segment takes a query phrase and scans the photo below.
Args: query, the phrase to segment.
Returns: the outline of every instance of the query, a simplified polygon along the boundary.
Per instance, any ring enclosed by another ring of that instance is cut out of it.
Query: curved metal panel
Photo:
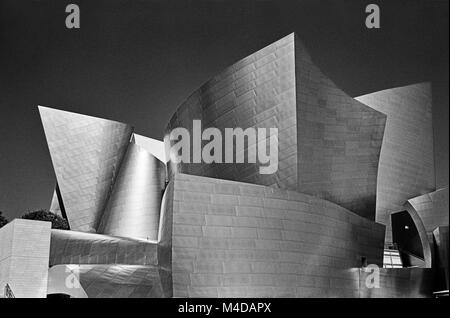
[[[167,186],[164,192],[161,204],[161,209],[159,226],[158,243],[158,261],[161,267],[168,269],[172,269],[172,234],[173,212],[173,199],[174,195],[173,184],[171,181]]]
[[[449,188],[447,187],[442,189],[413,198],[408,200],[408,202],[415,210],[422,221],[428,234],[437,228],[441,226],[449,226]]]
[[[165,165],[155,157],[139,146],[132,142],[128,148],[117,177],[110,197],[107,204],[100,224],[98,228],[99,233],[116,236],[146,239],[153,241],[158,240],[158,233],[161,203],[162,194],[165,184]]]
[[[432,102],[431,87],[429,83],[422,83],[384,90],[355,98],[388,116],[380,158],[378,174],[377,195],[376,221],[387,225],[386,239],[389,243],[392,239],[392,234],[389,213],[400,210],[407,200],[416,196],[435,190],[435,178],[432,121]]]
[[[297,154],[296,143],[297,139],[295,113],[296,101],[295,96],[295,62],[294,35],[292,34],[241,60],[228,68],[205,84],[191,95],[177,110],[168,124],[165,137],[166,149],[172,144],[168,138],[171,130],[178,127],[188,128],[192,137],[193,119],[201,119],[203,128],[216,127],[223,133],[225,128],[234,128],[239,127],[245,130],[250,127],[261,128],[278,128],[279,138],[278,171],[273,174],[259,174],[260,163],[230,163],[213,164],[191,163],[173,164],[167,152],[169,175],[178,172],[260,184],[283,188],[295,189],[297,184]],[[246,156],[249,147],[255,147],[254,143],[250,142],[243,148]],[[236,148],[232,155],[236,157]]]
[[[418,233],[423,254],[424,266],[426,268],[432,268],[433,249],[432,251],[433,246],[429,236],[420,217],[415,209],[407,202],[404,207],[405,207],[406,211],[410,216],[415,226]],[[396,214],[392,212],[391,217]],[[395,237],[393,234],[393,238]]]
[[[132,126],[117,122],[39,106],[40,113],[55,173],[68,219],[71,229],[83,231],[95,232],[99,222],[120,164],[129,143],[132,132]]]
[[[411,216],[418,230],[424,252],[425,266],[428,268],[435,267],[436,263],[435,261],[433,235],[433,231],[441,226],[448,226],[449,222],[449,188],[445,188],[410,199],[404,205],[405,208]]]
[[[438,290],[442,290],[449,289],[449,226],[441,226],[433,231],[433,235],[436,249],[435,266],[441,273],[439,278],[439,282],[441,286],[438,286]]]
[[[148,298],[171,297],[171,292],[169,274],[165,271],[153,266],[113,265],[59,265],[51,268],[49,272],[51,279],[50,291],[56,291],[68,293],[73,297],[106,298]],[[68,275],[74,275],[80,284],[79,292],[75,293],[61,286],[66,279]],[[65,274],[59,275],[64,270]]]
[[[358,285],[351,280],[343,280],[339,270],[360,266],[364,262],[381,266],[384,246],[384,226],[359,216],[336,204],[301,193],[245,183],[181,174],[177,174],[172,181],[174,189],[173,211],[172,258],[174,297],[324,297],[333,295],[338,287],[340,297],[358,297]]]
[[[164,251],[160,251],[158,244],[154,242],[89,233],[72,231],[52,230],[50,250],[50,267],[49,274],[51,275],[49,291],[53,293],[66,293],[64,287],[69,275],[75,275],[75,280],[81,284],[82,292],[67,293],[75,297],[83,296],[83,292],[90,297],[129,297],[133,298],[148,297],[172,297],[172,284],[171,265],[166,263]],[[158,254],[163,254],[162,258]]]
[[[193,119],[201,119],[203,128],[216,127],[223,133],[225,128],[278,128],[278,170],[272,174],[259,174],[260,163],[217,164],[185,163],[176,164],[169,161],[169,177],[177,172],[251,183],[299,191],[332,201],[370,219],[375,219],[375,203],[377,168],[385,121],[385,115],[351,98],[335,86],[313,63],[308,53],[293,33],[243,59],[231,66],[198,89],[180,106],[168,124],[165,137],[166,150],[176,142],[170,140],[169,135],[174,128],[185,127],[193,135]],[[246,144],[244,155],[255,144]],[[191,163],[193,147],[191,142]]]
[[[371,220],[375,220],[376,193],[378,165],[386,119],[386,115],[363,104],[349,96],[335,85],[312,61],[300,41],[296,40],[296,64],[297,128],[298,168],[298,191],[316,196],[338,204],[345,208]]]
[[[91,233],[59,230],[52,229],[50,249],[50,266],[61,264],[114,264],[137,265],[158,265],[158,255],[156,242],[116,237]]]

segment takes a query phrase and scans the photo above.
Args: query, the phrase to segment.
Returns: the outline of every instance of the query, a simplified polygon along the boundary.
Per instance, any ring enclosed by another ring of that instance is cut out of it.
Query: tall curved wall
[[[435,177],[432,120],[432,102],[431,87],[429,83],[421,83],[412,85],[390,89],[358,97],[356,99],[383,113],[387,114],[387,119],[385,133],[380,158],[378,173],[376,221],[387,225],[386,239],[389,243],[392,239],[392,234],[389,213],[400,210],[407,200],[435,190]]]
[[[122,163],[111,194],[105,209],[98,231],[100,233],[109,235],[145,239],[157,242],[162,194],[165,184],[165,165],[155,157],[139,146],[134,143],[130,143]]]
[[[201,119],[203,128],[215,127],[221,130],[224,137],[224,128],[234,128],[239,127],[243,129],[250,127],[268,128],[273,127],[278,127],[279,151],[278,158],[280,162],[277,173],[268,175],[259,174],[259,164],[236,163],[224,164],[181,163],[177,165],[170,161],[168,167],[171,173],[179,172],[266,185],[290,189],[295,189],[297,184],[297,134],[295,112],[296,103],[295,92],[295,63],[294,36],[290,35],[239,61],[206,83],[196,91],[179,107],[167,126],[165,140],[167,144],[167,136],[172,129],[179,127],[187,128],[192,133],[193,119]]]
[[[312,62],[300,41],[296,40],[296,85],[297,107],[296,111],[297,123],[298,173],[298,191],[304,193],[311,194],[338,204],[368,219],[375,220],[376,195],[378,166],[386,119],[386,115],[352,98],[340,89]]]
[[[250,184],[182,174],[177,174],[172,181],[174,189],[172,212],[173,219],[172,254],[173,288],[175,297],[195,296],[216,297],[266,297],[289,296],[293,297],[322,296],[340,296],[357,297],[358,287],[352,278],[344,279],[338,270],[361,266],[364,257],[368,264],[382,265],[384,226],[359,216],[335,204],[297,192]]]
[[[219,129],[224,137],[224,128],[278,128],[278,170],[272,174],[260,174],[259,163],[207,164],[193,163],[191,143],[191,163],[176,163],[169,161],[169,177],[177,172],[251,183],[298,191],[332,201],[368,219],[375,219],[376,184],[378,161],[386,116],[355,100],[337,88],[313,63],[309,55],[293,33],[284,38],[237,62],[198,89],[180,106],[168,124],[165,137],[166,150],[176,142],[168,140],[169,133],[175,128],[184,127],[193,135],[193,119],[202,120],[202,128],[214,127]],[[246,146],[245,154],[255,145]]]

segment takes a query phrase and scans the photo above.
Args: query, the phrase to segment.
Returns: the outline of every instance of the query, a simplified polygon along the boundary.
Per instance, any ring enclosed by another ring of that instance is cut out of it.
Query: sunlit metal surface
[[[361,266],[365,262],[382,266],[384,242],[384,226],[357,215],[331,202],[296,192],[251,184],[183,174],[177,174],[173,180],[173,209],[172,260],[174,297],[277,297],[281,296],[296,297],[325,297],[331,293],[329,289],[340,288],[340,297],[356,297],[354,282],[342,280],[340,270]]]
[[[377,169],[386,116],[346,95],[315,66],[306,50],[294,34],[291,34],[232,65],[198,89],[179,107],[167,126],[165,138],[166,149],[170,149],[169,132],[176,127],[186,127],[192,133],[192,119],[201,119],[203,128],[216,127],[223,132],[225,128],[278,128],[279,151],[278,156],[278,171],[273,174],[259,174],[259,163],[253,164],[246,163],[236,164],[169,163],[170,174],[177,172],[251,183],[299,191],[332,201],[364,217],[375,220],[375,210]]]
[[[165,164],[149,153],[143,147],[131,142],[124,158],[102,218],[98,231],[100,233],[116,236],[135,238],[139,238],[156,241],[158,237],[161,198],[165,184]]]
[[[389,212],[398,211],[408,199],[435,190],[435,179],[432,118],[432,99],[430,83],[422,83],[384,90],[355,98],[388,116],[380,158],[378,175],[376,221],[387,225],[386,238],[387,242],[392,241],[392,235]]]
[[[57,230],[53,229],[51,234],[50,255],[50,265],[63,264],[117,264],[140,265],[158,265],[157,242],[150,242],[143,240],[139,240],[128,238],[123,238],[97,234],[72,231]]]
[[[82,297],[85,295],[90,298],[146,298],[171,297],[170,280],[170,274],[165,271],[153,266],[113,265],[59,265],[56,267],[51,268],[49,272],[51,285],[49,287],[49,291],[53,293],[66,293],[74,297]],[[65,288],[65,285],[61,285],[62,281],[67,281],[67,275],[75,275],[81,286],[74,291],[75,288]]]
[[[167,162],[165,152],[165,148],[164,143],[165,142],[154,139],[139,135],[135,133],[133,135],[133,142],[138,145],[142,147],[148,152],[165,164]]]
[[[49,256],[51,228],[51,223],[47,222],[21,219],[15,219],[4,226],[0,228],[0,298],[4,296],[6,283],[8,284],[15,297],[20,298],[40,298],[45,297],[47,288],[48,260]]]
[[[170,183],[165,187],[165,154],[170,145],[132,133],[132,127],[120,123],[39,107],[60,191],[55,192],[50,209],[62,215],[67,214],[71,228],[78,231],[51,230],[49,293],[67,293],[75,297],[429,297],[434,271],[424,269],[381,270],[381,288],[374,291],[366,285],[367,275],[364,268],[368,264],[383,265],[385,226],[374,222],[376,193],[385,194],[386,206],[378,205],[376,219],[390,226],[385,220],[392,207],[410,208],[422,242],[425,242],[425,259],[431,259],[432,239],[438,241],[439,256],[448,244],[448,226],[437,230],[432,227],[449,221],[442,213],[441,192],[412,199],[406,203],[405,192],[430,187],[429,160],[433,149],[429,147],[429,87],[423,84],[361,96],[370,107],[348,96],[333,84],[313,63],[311,58],[294,33],[237,62],[205,84],[182,104],[167,125],[165,140],[172,128],[185,127],[192,132],[192,119],[202,119],[203,128],[279,128],[279,171],[271,175],[259,174],[259,164],[168,164]],[[399,166],[405,160],[408,161],[411,149],[424,147],[430,154],[417,153],[424,169],[415,171],[416,160],[405,166],[405,174]],[[418,146],[412,146],[407,133],[416,125],[426,131]],[[387,113],[387,133],[383,145],[382,158],[393,159],[391,166],[379,164],[382,171],[377,170]],[[79,293],[71,293],[65,284],[67,275],[76,275],[74,282],[81,285]],[[387,195],[396,182],[414,184]],[[394,152],[396,146],[401,152],[397,157]],[[448,287],[448,262],[446,269]]]
[[[95,232],[105,206],[121,161],[129,143],[132,132],[132,127],[126,124],[58,110],[40,106],[39,109],[53,165],[71,229],[85,231]]]

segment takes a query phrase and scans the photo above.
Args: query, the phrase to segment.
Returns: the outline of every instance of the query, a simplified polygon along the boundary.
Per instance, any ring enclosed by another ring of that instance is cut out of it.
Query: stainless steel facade
[[[126,124],[63,111],[40,106],[39,109],[56,177],[60,190],[67,216],[71,229],[84,231],[95,232],[99,223],[113,184],[132,134],[132,127]]]
[[[116,236],[139,238],[155,241],[158,239],[158,232],[160,213],[160,205],[165,184],[165,165],[155,157],[147,152],[146,150],[132,142],[128,148],[122,163],[110,197],[106,206],[98,231],[100,233]]]
[[[420,218],[423,223],[427,233],[431,233],[432,231],[440,226],[444,226],[449,224],[449,188],[447,187],[442,189],[419,196],[408,200],[408,204],[417,212]]]
[[[165,252],[158,245],[164,241],[150,242],[143,240],[117,237],[97,234],[72,231],[52,230],[50,252],[49,293],[65,293],[78,298],[84,294],[88,297],[171,297],[172,293],[172,280],[170,263],[165,262],[166,256],[158,254]],[[81,284],[82,291],[78,290],[72,291],[62,282],[67,280],[68,275],[75,275],[76,280]]]
[[[49,266],[61,264],[112,264],[135,265],[158,265],[157,242],[148,242],[144,240],[139,240],[127,238],[123,238],[91,233],[72,231],[57,230],[53,229],[51,234],[50,257]]]
[[[209,164],[193,163],[167,164],[171,174],[179,172],[223,179],[259,184],[311,194],[336,203],[364,217],[375,220],[376,185],[378,162],[386,117],[387,116],[351,98],[338,88],[315,66],[305,48],[293,33],[237,62],[209,81],[191,95],[178,109],[171,119],[166,130],[165,143],[173,144],[168,137],[173,128],[184,127],[192,133],[192,119],[201,119],[204,128],[213,127],[220,129],[239,127],[245,129],[249,127],[262,128],[278,127],[279,152],[278,156],[279,168],[276,173],[268,175],[259,174],[259,164]]]
[[[239,182],[182,174],[176,174],[173,180],[173,210],[165,212],[173,215],[172,254],[173,287],[174,297],[304,297],[315,295],[341,297],[358,297],[358,287],[351,278],[344,279],[341,273],[343,269],[361,266],[364,260],[371,264],[382,265],[385,227],[353,213],[337,204],[298,192]]]
[[[445,228],[448,228],[449,220],[449,187],[442,189],[410,199],[405,203],[404,208],[411,216],[418,230],[424,253],[424,258],[425,266],[429,268],[443,265],[439,264],[446,261],[443,259],[438,257],[440,246],[435,246],[439,239],[435,237],[435,230],[439,233],[439,229],[443,230],[448,236],[448,230],[446,233]]]
[[[392,241],[392,234],[390,220],[390,212],[395,212],[402,208],[406,201],[414,197],[436,190],[435,185],[434,148],[432,122],[432,95],[430,83],[422,83],[384,90],[358,97],[356,99],[381,112],[385,113],[388,117],[385,130],[378,171],[376,221],[387,225],[386,242]]]
[[[367,95],[354,100],[340,90],[317,67],[297,37],[291,34],[234,64],[199,88],[178,108],[165,130],[165,143],[135,134],[130,125],[42,107],[39,108],[57,180],[51,206],[53,211],[68,219],[71,231],[51,230],[48,281],[48,294],[66,293],[74,297],[419,297],[430,297],[436,278],[436,265],[444,272],[448,289],[448,263],[442,261],[448,253],[448,207],[448,190],[434,192],[434,174],[429,130],[431,125],[429,85],[421,84]],[[192,119],[201,119],[203,128],[279,128],[279,170],[271,175],[258,174],[259,164],[175,164],[167,159],[164,149],[171,147],[167,137],[172,128],[184,127],[192,131]],[[382,266],[387,224],[390,233],[389,214],[397,211],[408,211],[417,227],[423,247],[426,268],[381,269],[380,287],[374,291],[366,286],[366,264]],[[415,124],[426,131],[416,146],[409,139]],[[74,292],[64,283],[70,274],[81,287]]]

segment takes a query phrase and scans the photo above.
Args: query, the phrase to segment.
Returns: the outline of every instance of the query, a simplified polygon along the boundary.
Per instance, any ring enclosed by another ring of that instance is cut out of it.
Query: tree
[[[67,221],[63,218],[49,211],[45,210],[40,210],[36,211],[30,212],[22,216],[22,219],[36,220],[41,221],[47,221],[52,223],[52,229],[70,230],[69,229],[69,225]]]
[[[7,221],[6,217],[3,216],[3,212],[1,210],[0,212],[0,228],[1,228],[8,223],[8,219]]]

